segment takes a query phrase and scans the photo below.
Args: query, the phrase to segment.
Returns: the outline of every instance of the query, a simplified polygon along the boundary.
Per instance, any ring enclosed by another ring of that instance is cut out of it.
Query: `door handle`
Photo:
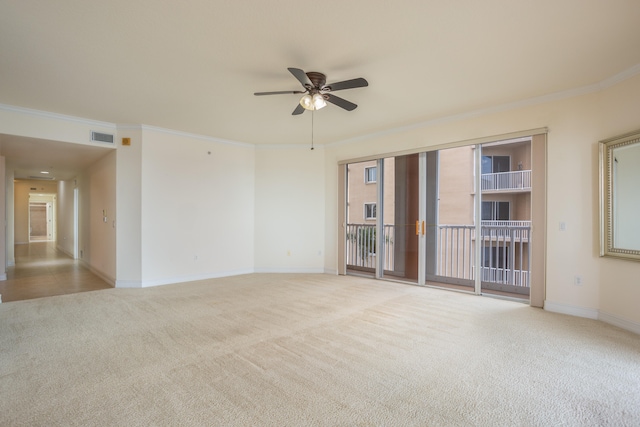
[[[425,221],[421,221],[417,220],[415,226],[415,233],[417,236],[421,235],[425,235]]]
[[[416,221],[415,228],[415,234],[419,236],[420,234],[420,221],[418,221],[420,220]]]

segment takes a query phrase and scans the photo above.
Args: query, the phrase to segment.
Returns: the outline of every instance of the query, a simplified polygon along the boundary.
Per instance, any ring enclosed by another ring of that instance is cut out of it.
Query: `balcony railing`
[[[529,287],[529,249],[528,245],[531,226],[529,221],[483,221],[481,227],[481,234],[480,239],[476,239],[475,225],[438,225],[438,240],[436,270],[435,274],[440,280],[458,283],[475,280],[475,272],[474,265],[476,244],[481,244],[481,281],[521,287]]]
[[[372,224],[347,224],[347,264],[348,266],[366,270],[375,269],[377,256],[376,243],[376,226]],[[384,225],[384,270],[394,270],[394,257],[395,225]]]
[[[528,245],[531,225],[531,221],[482,221],[480,240],[476,238],[475,225],[437,225],[436,248],[427,248],[427,252],[434,253],[435,261],[434,271],[427,274],[437,280],[454,283],[469,283],[475,280],[475,244],[481,244],[481,277],[483,282],[494,283],[526,288],[530,287],[529,254]],[[347,266],[352,269],[375,271],[377,258],[376,241],[376,226],[371,224],[347,224]],[[384,225],[384,271],[394,271],[395,257],[396,227],[392,225]]]
[[[481,179],[481,190],[486,191],[513,190],[531,190],[531,170],[523,170],[521,171],[502,172],[498,173],[482,174]]]

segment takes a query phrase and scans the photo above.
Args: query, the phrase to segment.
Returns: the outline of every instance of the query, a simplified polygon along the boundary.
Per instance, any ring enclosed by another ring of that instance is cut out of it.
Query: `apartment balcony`
[[[482,240],[507,240],[515,242],[528,242],[531,226],[531,221],[515,220],[483,220],[481,223]],[[475,232],[473,238],[475,240]]]
[[[517,171],[483,174],[481,175],[481,188],[483,192],[525,192],[531,190],[531,170],[523,170],[521,171]]]
[[[504,285],[511,288],[521,288],[527,292],[530,285],[529,278],[529,250],[528,245],[531,226],[531,221],[482,221],[480,239],[476,239],[475,225],[437,225],[436,230],[436,244],[434,248],[427,248],[427,252],[433,256],[435,264],[432,272],[427,272],[427,280],[448,283],[472,286],[476,275],[474,264],[476,243],[481,245],[482,254],[480,271],[483,288]],[[347,224],[347,267],[352,270],[375,271],[378,253],[382,253],[384,257],[384,271],[393,271],[395,261],[396,227],[392,225],[384,225],[384,251],[376,251],[376,226],[368,224]]]

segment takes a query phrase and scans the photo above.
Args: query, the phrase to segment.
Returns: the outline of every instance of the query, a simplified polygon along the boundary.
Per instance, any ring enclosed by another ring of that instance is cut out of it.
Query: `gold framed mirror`
[[[600,256],[605,256],[640,261],[640,130],[635,132],[604,140],[599,143],[600,163]]]

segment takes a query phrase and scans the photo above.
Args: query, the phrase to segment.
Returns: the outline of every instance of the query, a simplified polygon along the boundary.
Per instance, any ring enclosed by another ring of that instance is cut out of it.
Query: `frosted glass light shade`
[[[316,110],[323,108],[327,105],[326,102],[321,94],[315,93],[317,94],[314,94],[312,99],[313,101],[313,105]]]
[[[325,99],[320,93],[316,93],[312,95],[306,94],[302,97],[300,101],[300,105],[304,108],[308,110],[318,110],[325,107],[327,105]]]
[[[307,94],[306,94],[301,98],[300,103],[300,105],[304,108],[308,110],[313,110],[314,108],[313,101],[311,95]]]

